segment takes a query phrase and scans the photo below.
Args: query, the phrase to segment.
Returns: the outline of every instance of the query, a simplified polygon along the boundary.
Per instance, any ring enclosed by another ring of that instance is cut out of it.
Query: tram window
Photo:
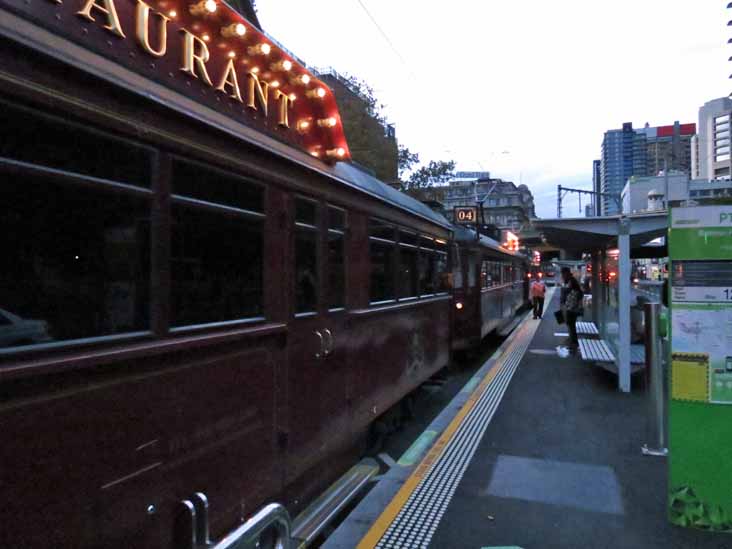
[[[371,271],[370,276],[370,302],[377,302],[396,299],[395,281],[395,274],[396,264],[395,251],[396,243],[394,239],[396,235],[394,227],[376,219],[370,219],[369,223]]]
[[[56,169],[125,183],[131,185],[149,188],[151,184],[151,152],[142,147],[61,119],[0,101],[0,126],[13,137],[0,140],[0,157],[41,165]]]
[[[299,198],[295,200],[295,219],[297,223],[301,223],[309,225],[313,227],[317,227],[317,203],[310,200]]]
[[[376,302],[395,299],[394,282],[394,244],[373,240],[370,243],[371,274],[370,279],[370,302]]]
[[[430,295],[436,292],[434,281],[435,281],[434,269],[435,265],[433,260],[434,252],[426,250],[420,250],[419,255],[419,262],[418,266],[420,295]]]
[[[402,231],[400,231],[400,243],[409,245],[413,246],[417,246],[419,243],[418,236],[413,233]]]
[[[493,264],[493,268],[495,284],[498,285],[505,284],[507,281],[503,274],[503,267],[502,269],[503,264],[496,260]]]
[[[433,259],[435,263],[434,272],[435,279],[434,286],[437,292],[444,292],[449,290],[449,278],[447,254],[438,252],[433,255]]]
[[[344,307],[345,303],[345,236],[343,231],[345,230],[345,211],[330,206],[328,209],[328,273],[328,307],[332,309]]]
[[[174,203],[172,211],[171,282],[171,325],[180,327],[262,316],[263,274],[263,233],[261,220],[238,215],[228,216],[218,212]]]
[[[6,260],[0,274],[0,313],[9,322],[0,329],[0,348],[58,342],[143,331],[149,328],[150,266],[150,196],[121,193],[103,184],[91,187],[56,183],[27,176],[21,177],[4,175],[0,181],[0,246]]]
[[[481,287],[486,288],[490,288],[493,284],[493,275],[491,263],[490,261],[483,261],[481,271]]]
[[[262,187],[238,177],[190,162],[175,161],[173,167],[173,177],[172,192],[177,195],[259,213],[263,212],[263,203],[264,193]]]
[[[316,202],[302,198],[295,198],[295,218],[296,222],[295,233],[295,313],[316,312],[318,307],[319,286],[318,265],[318,206]]]
[[[440,252],[445,253],[447,253],[447,243],[445,240],[439,239],[435,239],[434,244],[434,248]]]
[[[399,249],[400,260],[399,265],[399,297],[402,298],[416,297],[418,294],[418,255],[417,248],[401,245]]]
[[[297,229],[295,237],[295,313],[313,312],[317,310],[318,294],[317,245],[317,232],[303,229]]]
[[[338,208],[332,207],[328,207],[328,217],[329,221],[328,223],[329,229],[334,230],[344,231],[346,227],[346,212]]]
[[[389,240],[393,241],[395,238],[395,230],[394,226],[388,224],[382,221],[375,219],[370,219],[369,224],[369,235],[372,237],[380,238],[385,240]]]

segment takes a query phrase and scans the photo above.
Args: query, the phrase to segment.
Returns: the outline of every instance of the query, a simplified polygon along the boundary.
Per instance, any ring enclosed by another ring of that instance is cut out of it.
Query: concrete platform
[[[429,442],[444,446],[413,452],[428,459],[407,461],[391,470],[328,541],[326,547],[405,547],[468,548],[516,546],[526,549],[575,548],[732,548],[732,536],[673,527],[666,520],[666,459],[641,456],[640,448],[645,441],[646,401],[642,387],[629,394],[618,392],[615,375],[582,362],[578,356],[559,357],[556,353],[558,327],[552,315],[545,315],[543,321],[525,320],[502,350],[482,368],[469,390],[482,387],[499,395],[495,411],[483,416],[481,430],[454,429],[454,423],[470,419],[463,407],[481,405],[461,394],[427,430]],[[465,470],[446,467],[441,476],[455,476],[449,489],[429,478],[428,472],[441,466],[451,448],[443,440],[453,428],[455,438],[472,436],[476,448],[460,455],[467,458]],[[407,519],[409,532],[374,538],[373,530],[386,532],[403,508],[414,507],[414,500],[428,496],[439,503],[422,503]],[[527,351],[509,373],[497,373],[517,344]],[[525,324],[542,322],[528,340],[528,347],[520,341],[528,333]],[[501,391],[490,389],[490,375],[506,383]],[[558,292],[547,306],[548,312],[557,308]],[[421,485],[412,481],[415,475],[422,475]]]

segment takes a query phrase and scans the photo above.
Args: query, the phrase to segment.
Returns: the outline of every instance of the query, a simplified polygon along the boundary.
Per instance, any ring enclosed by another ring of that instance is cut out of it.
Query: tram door
[[[347,394],[350,383],[345,358],[347,343],[345,324],[345,293],[346,211],[327,204],[297,196],[294,200],[292,227],[292,292],[293,314],[288,331],[289,347],[288,390],[288,434],[287,483],[297,480],[313,466],[322,463],[322,457],[340,442],[349,438],[350,413],[347,401]],[[315,485],[324,480],[311,472],[305,477]]]

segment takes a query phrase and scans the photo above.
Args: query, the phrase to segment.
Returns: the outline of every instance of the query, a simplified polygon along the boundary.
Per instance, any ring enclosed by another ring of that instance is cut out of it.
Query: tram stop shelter
[[[632,362],[640,362],[632,358],[631,307],[634,301],[632,293],[631,259],[667,257],[666,244],[650,243],[667,234],[668,216],[666,211],[651,213],[602,217],[539,219],[533,221],[534,228],[540,233],[545,244],[562,250],[562,257],[568,259],[580,259],[583,253],[591,253],[592,261],[591,283],[592,287],[592,320],[597,327],[600,338],[611,351],[611,369],[617,372],[619,390],[629,393],[631,385]]]

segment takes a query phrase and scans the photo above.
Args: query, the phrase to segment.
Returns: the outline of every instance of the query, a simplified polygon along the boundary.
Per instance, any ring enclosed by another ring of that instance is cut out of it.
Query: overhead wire
[[[412,70],[410,65],[396,47],[386,32],[378,22],[362,0],[356,0],[356,1],[373,24],[389,47],[406,69],[408,76],[416,83],[418,83],[419,78]],[[483,164],[476,158],[472,158],[480,167],[483,171]],[[442,150],[445,152],[449,152],[448,148],[444,147],[444,142],[442,142]],[[441,119],[442,123],[446,123],[446,119]]]

